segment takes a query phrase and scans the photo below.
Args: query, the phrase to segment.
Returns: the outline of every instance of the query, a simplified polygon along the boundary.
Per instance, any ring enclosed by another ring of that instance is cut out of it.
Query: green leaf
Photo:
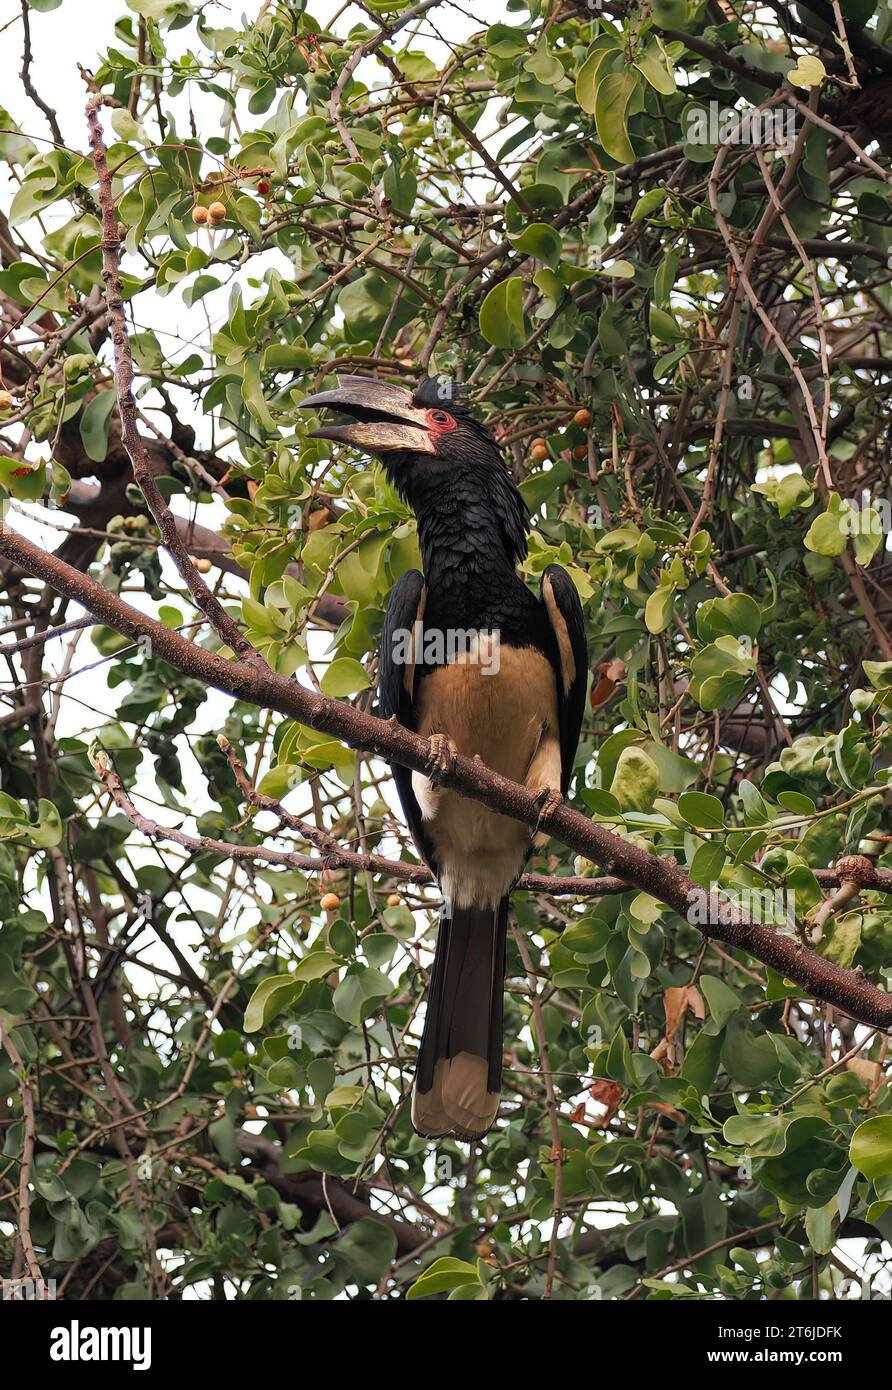
[[[382,183],[384,194],[398,211],[407,214],[411,213],[417,193],[417,180],[408,159],[398,164],[391,164],[385,172]]]
[[[805,1216],[805,1231],[810,1244],[818,1255],[828,1255],[835,1245],[835,1236],[833,1219],[836,1214],[836,1199],[834,1198],[824,1207],[808,1207]]]
[[[339,657],[331,662],[321,679],[320,686],[323,693],[333,698],[341,698],[369,688],[371,684],[368,674],[360,662],[350,657]]]
[[[308,982],[323,978],[338,968],[339,960],[332,952],[315,950],[301,959],[294,971],[292,980]]]
[[[86,454],[92,461],[101,462],[106,458],[111,413],[116,403],[116,395],[113,389],[98,392],[88,404],[81,417],[80,424],[80,433]]]
[[[599,140],[608,155],[622,165],[633,163],[636,157],[634,149],[629,139],[627,124],[627,113],[633,93],[638,89],[639,78],[630,68],[618,73],[609,73],[598,85],[595,100],[595,121]]]
[[[364,539],[358,547],[342,558],[337,569],[337,577],[345,595],[363,607],[371,606],[384,585],[383,556],[391,540],[391,536],[388,532],[373,533]]]
[[[720,635],[729,635],[739,638],[748,637],[754,640],[760,630],[762,615],[759,606],[749,594],[733,593],[719,599],[711,599],[700,605],[697,614],[697,633],[706,640]]]
[[[573,468],[568,460],[561,458],[553,463],[549,469],[529,475],[520,485],[520,492],[531,514],[533,514],[566,483],[573,477]]]
[[[42,462],[28,463],[16,458],[0,457],[0,487],[15,499],[25,501],[38,501],[43,497],[46,486],[46,464]]]
[[[660,787],[658,770],[655,763],[641,748],[627,747],[622,750],[617,761],[616,768],[609,790],[618,801],[624,811],[649,811]]]
[[[747,779],[743,779],[739,784],[738,791],[742,801],[747,824],[763,824],[772,819],[769,810],[761,794],[754,784]]]
[[[512,238],[512,244],[516,250],[542,261],[552,268],[556,268],[560,261],[563,247],[560,234],[547,223],[530,223],[519,236]]]
[[[719,1065],[722,1042],[721,1033],[712,1034],[701,1028],[687,1051],[681,1069],[681,1076],[692,1083],[695,1087],[699,1096],[707,1094],[713,1085]]]
[[[522,303],[523,283],[519,276],[513,276],[497,284],[486,295],[479,311],[479,324],[482,335],[492,346],[508,350],[515,350],[523,346],[526,336]]]
[[[29,824],[26,833],[27,837],[31,844],[41,847],[49,847],[59,844],[63,838],[64,828],[59,812],[54,804],[46,799],[40,798],[38,804],[37,820],[36,824]]]
[[[292,974],[269,976],[259,984],[252,995],[245,1012],[243,1029],[250,1033],[258,1031],[289,1004],[296,994],[300,986]]]
[[[879,1115],[866,1120],[857,1128],[852,1136],[849,1149],[849,1157],[852,1164],[869,1179],[874,1180],[892,1175],[892,1115]]]
[[[259,354],[253,354],[244,358],[242,365],[242,393],[245,403],[255,420],[269,433],[274,433],[276,426],[264,396],[260,376],[260,365],[261,359]]]
[[[257,790],[260,795],[279,801],[300,782],[300,767],[287,763],[278,765],[266,772],[257,786]]]
[[[718,882],[726,860],[726,854],[723,846],[719,843],[702,843],[696,851],[690,866],[690,875],[695,882],[707,889],[712,884]]]
[[[618,357],[624,355],[626,351],[626,341],[616,322],[617,312],[615,306],[609,302],[604,307],[599,317],[598,324],[598,341],[606,358]]]
[[[661,583],[650,595],[645,606],[645,624],[649,632],[656,635],[662,632],[669,626],[672,619],[676,589],[674,583],[665,584]]]
[[[874,688],[881,691],[892,689],[892,661],[879,662],[866,660],[862,662],[864,671]]]
[[[691,664],[690,691],[704,712],[720,708],[727,703],[736,702],[742,695],[755,668],[755,663],[751,655],[743,650],[738,640],[731,636],[722,636],[698,652]]]
[[[667,193],[661,186],[646,191],[640,196],[633,210],[631,218],[632,223],[642,220],[662,206],[666,199]]]
[[[652,88],[662,95],[670,96],[676,92],[676,83],[671,62],[661,44],[654,43],[641,52],[637,52],[634,61],[635,68],[641,73]]]
[[[352,965],[335,991],[333,998],[333,1008],[338,1017],[356,1027],[373,1012],[380,1002],[390,994],[392,986],[387,976],[379,970],[360,965]]]
[[[841,498],[839,494],[831,493],[827,509],[812,522],[803,542],[807,548],[817,554],[834,558],[842,554],[850,537],[853,533],[853,512],[849,504]]]
[[[670,343],[675,342],[685,337],[685,333],[672,315],[655,304],[651,304],[649,315],[649,327],[652,335],[662,341]]]
[[[468,1285],[479,1284],[478,1270],[476,1266],[455,1257],[443,1257],[434,1261],[409,1288],[406,1294],[407,1300],[413,1300]]]
[[[678,811],[689,825],[702,829],[718,829],[724,827],[724,808],[722,802],[716,797],[710,794],[699,792],[685,792],[678,799]]]
[[[611,55],[615,56],[617,49],[605,44],[591,52],[580,69],[576,79],[575,92],[577,102],[582,110],[589,115],[595,114],[598,87],[600,82],[600,71],[602,66]]]
[[[862,914],[853,911],[835,919],[830,930],[821,947],[821,954],[827,959],[832,961],[843,969],[851,968],[861,943],[862,927]]]
[[[717,976],[705,974],[700,977],[699,984],[712,1018],[719,1029],[723,1028],[731,1016],[735,1014],[742,1004],[739,996]]]

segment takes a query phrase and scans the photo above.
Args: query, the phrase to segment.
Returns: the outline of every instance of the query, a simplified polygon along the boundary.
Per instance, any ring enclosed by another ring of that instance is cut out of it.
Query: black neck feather
[[[443,573],[456,577],[463,573],[472,581],[514,572],[517,564],[526,556],[529,520],[525,504],[499,453],[486,437],[483,447],[472,459],[393,454],[385,459],[388,475],[416,516],[425,574],[430,584]]]

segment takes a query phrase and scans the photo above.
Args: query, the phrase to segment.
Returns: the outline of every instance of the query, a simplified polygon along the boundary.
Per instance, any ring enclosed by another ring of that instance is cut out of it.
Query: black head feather
[[[385,468],[401,494],[417,515],[422,550],[438,535],[444,542],[453,524],[464,528],[472,517],[488,516],[491,543],[499,541],[512,566],[526,556],[529,514],[500,449],[484,426],[473,416],[457,383],[444,376],[422,378],[411,399],[417,408],[446,411],[456,421],[456,427],[438,435],[436,454],[391,454],[384,457]]]

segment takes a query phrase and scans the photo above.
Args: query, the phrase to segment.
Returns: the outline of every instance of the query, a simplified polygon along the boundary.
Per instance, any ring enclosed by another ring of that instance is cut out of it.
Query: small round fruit
[[[388,908],[396,908],[402,905],[402,900],[400,895],[394,893],[389,895],[387,899],[387,904]]]
[[[546,442],[544,438],[540,437],[534,437],[531,442],[531,448],[535,449],[537,448],[546,447]]]
[[[582,461],[586,459],[588,454],[588,449],[586,445],[577,445],[573,450],[573,457],[578,461]]]
[[[320,897],[320,906],[324,911],[329,912],[337,911],[340,906],[340,899],[338,895],[329,891]]]
[[[209,572],[211,568],[211,561],[205,557],[197,557],[189,556],[190,560],[196,571],[203,574]]]
[[[271,187],[269,181],[262,179],[257,182],[257,192],[263,196],[268,195]]]
[[[192,211],[192,217],[194,222],[198,225],[206,225],[209,220],[209,212],[208,208],[202,205],[196,205]]]
[[[225,204],[219,201],[215,201],[208,207],[208,214],[211,222],[217,222],[221,221],[226,217],[227,211]]]
[[[581,427],[587,427],[591,422],[592,417],[590,411],[584,407],[575,412],[573,419],[573,423]]]
[[[0,390],[0,410],[7,411],[12,409],[14,404],[13,398],[10,392],[6,390]]]
[[[549,456],[549,451],[546,445],[537,445],[531,449],[531,457],[536,462],[544,462]]]

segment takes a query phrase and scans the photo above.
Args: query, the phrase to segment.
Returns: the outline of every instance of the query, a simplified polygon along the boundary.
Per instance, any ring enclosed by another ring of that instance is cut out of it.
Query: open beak
[[[429,433],[425,411],[413,405],[410,392],[403,388],[360,376],[338,377],[338,388],[306,396],[299,408],[330,409],[353,417],[352,423],[341,425],[327,425],[310,432],[309,437],[325,439],[350,445],[365,452],[378,455],[396,450],[417,453],[435,453]]]

